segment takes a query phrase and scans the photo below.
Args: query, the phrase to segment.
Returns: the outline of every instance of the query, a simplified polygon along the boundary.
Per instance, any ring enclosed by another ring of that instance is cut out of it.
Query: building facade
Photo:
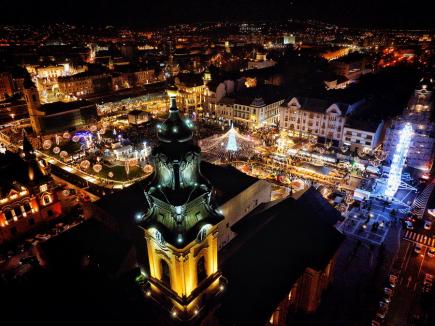
[[[378,122],[359,121],[351,119],[347,121],[343,131],[342,142],[345,146],[349,146],[352,151],[356,149],[369,150],[373,150],[379,145],[381,141],[381,137],[384,126],[384,121]]]
[[[234,97],[225,97],[216,103],[215,110],[216,117],[221,120],[231,122],[237,125],[243,126],[250,129],[258,128],[268,126],[273,126],[278,125],[280,114],[280,106],[284,101],[284,97],[277,92],[274,92],[274,86],[268,85],[269,87],[263,88],[267,91],[256,90],[258,88],[246,89],[247,94],[243,91],[239,93]]]
[[[201,74],[179,74],[175,79],[175,83],[178,89],[177,103],[182,110],[187,110],[191,112],[199,109],[201,110],[204,103],[206,90],[203,79]]]
[[[321,301],[321,298],[324,292],[330,285],[333,279],[333,273],[336,260],[334,256],[328,263],[327,266],[319,270],[312,268],[307,268],[302,275],[293,286],[287,297],[283,299],[271,316],[269,321],[269,325],[279,326],[283,326],[287,325],[287,317],[289,312],[301,312],[309,314],[315,313]]]
[[[384,150],[388,152],[388,159],[392,159],[397,144],[400,138],[399,133],[407,123],[411,124],[413,130],[413,134],[407,157],[407,165],[423,171],[429,171],[433,165],[434,154],[433,154],[435,138],[435,125],[431,120],[431,116],[433,108],[433,84],[428,81],[424,80],[415,91],[402,115],[392,120],[390,125],[386,132],[384,144]]]
[[[219,209],[222,213],[225,219],[218,225],[218,249],[221,250],[238,235],[230,229],[234,225],[253,210],[263,203],[270,202],[271,198],[272,190],[271,184],[264,180],[257,180],[257,181],[233,197],[219,205]]]
[[[63,77],[58,78],[59,91],[63,94],[67,96],[74,97],[81,97],[92,94],[110,91],[112,90],[112,76],[106,73],[96,74],[86,72],[75,75]]]
[[[23,150],[20,155],[9,152],[0,155],[0,245],[4,243],[15,239],[41,224],[47,222],[54,220],[61,216],[62,211],[61,204],[57,197],[55,186],[54,182],[38,161],[33,151],[33,147],[28,140],[24,137],[23,146]]]
[[[144,67],[137,66],[131,65],[123,65],[115,67],[115,71],[112,75],[112,86],[114,90],[125,88],[140,87],[153,82],[157,80],[154,69],[148,69]]]
[[[96,122],[98,118],[96,105],[85,100],[84,101],[62,102],[56,102],[45,104],[41,104],[39,98],[39,94],[33,82],[27,80],[24,90],[24,95],[28,110],[31,124],[33,131],[36,135],[47,134],[64,131],[70,128],[76,128]]]
[[[329,101],[319,99],[300,97],[293,97],[286,103],[280,107],[279,119],[280,123],[280,128],[287,130],[296,136],[301,137],[315,136],[334,141],[339,142],[341,141],[347,114],[352,110],[350,104],[336,103],[332,103]]]

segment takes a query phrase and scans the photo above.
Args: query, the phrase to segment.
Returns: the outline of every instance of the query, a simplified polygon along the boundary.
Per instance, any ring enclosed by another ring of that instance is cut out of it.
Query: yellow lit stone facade
[[[173,304],[184,310],[188,310],[193,307],[197,300],[205,290],[213,285],[213,281],[219,277],[217,255],[217,227],[215,226],[209,229],[205,238],[203,241],[195,240],[181,249],[177,249],[169,244],[162,244],[156,237],[156,229],[145,230],[150,268],[151,281],[155,286],[161,290],[171,292]]]

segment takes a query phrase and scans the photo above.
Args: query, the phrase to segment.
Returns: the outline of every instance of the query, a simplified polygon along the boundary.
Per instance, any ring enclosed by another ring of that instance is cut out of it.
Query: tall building
[[[170,89],[169,94],[171,104],[167,120],[158,127],[159,145],[152,151],[152,160],[156,175],[146,188],[145,193],[149,206],[143,217],[142,225],[144,229],[147,245],[150,270],[150,287],[151,295],[170,311],[184,319],[189,319],[198,313],[204,303],[202,299],[205,295],[210,296],[218,294],[221,283],[217,259],[218,244],[217,239],[217,227],[223,216],[218,212],[213,200],[211,183],[199,172],[200,150],[193,142],[192,123],[182,119],[176,104],[176,91]]]
[[[432,168],[434,156],[435,128],[435,124],[431,120],[431,116],[433,108],[433,85],[431,80],[423,79],[415,91],[402,115],[393,119],[389,127],[386,131],[384,144],[384,148],[388,153],[388,159],[392,160],[394,155],[395,149],[399,141],[401,130],[409,123],[413,129],[413,134],[407,157],[407,165],[423,171],[428,171]]]
[[[60,202],[57,197],[54,182],[38,161],[34,153],[33,148],[25,136],[23,143],[23,149],[20,155],[6,151],[4,154],[0,154],[0,244],[14,239],[42,223],[50,221],[59,217],[62,211]]]
[[[24,96],[29,114],[31,125],[33,130],[37,135],[41,134],[41,126],[40,119],[44,116],[44,112],[40,110],[41,104],[38,91],[34,83],[29,79],[27,79],[24,84]]]
[[[96,122],[98,118],[96,105],[87,101],[61,102],[56,102],[45,104],[40,103],[38,92],[33,82],[29,80],[25,82],[24,95],[28,110],[33,131],[36,135],[47,134],[64,131],[70,128],[74,128],[89,124]]]

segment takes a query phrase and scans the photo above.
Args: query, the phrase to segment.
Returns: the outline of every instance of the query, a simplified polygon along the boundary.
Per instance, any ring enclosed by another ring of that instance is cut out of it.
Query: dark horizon
[[[271,0],[266,3],[258,1],[240,0],[227,0],[213,1],[187,0],[183,3],[165,0],[156,2],[150,2],[142,0],[124,0],[120,3],[113,0],[102,1],[66,0],[61,3],[53,0],[28,2],[9,2],[2,4],[3,18],[2,24],[22,24],[43,25],[49,23],[59,23],[63,22],[71,24],[128,26],[135,27],[147,27],[186,23],[192,23],[212,21],[253,21],[264,20],[285,21],[289,19],[307,20],[314,19],[345,27],[375,28],[426,29],[435,27],[435,23],[431,17],[430,11],[418,4],[424,1],[411,2],[402,0],[392,1],[356,0],[352,1],[338,0],[329,1],[307,0],[303,1],[299,0]]]

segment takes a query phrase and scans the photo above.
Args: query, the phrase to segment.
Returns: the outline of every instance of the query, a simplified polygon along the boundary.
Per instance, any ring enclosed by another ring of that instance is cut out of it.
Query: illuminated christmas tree
[[[236,152],[238,151],[238,147],[236,137],[236,131],[232,125],[231,128],[228,133],[228,141],[226,146],[226,150],[229,151]]]
[[[259,145],[259,141],[248,135],[246,136],[241,134],[232,126],[224,135],[215,135],[201,140],[200,145],[202,152],[224,160],[231,161],[237,160],[243,158],[249,158],[253,156],[255,152],[255,147]]]

